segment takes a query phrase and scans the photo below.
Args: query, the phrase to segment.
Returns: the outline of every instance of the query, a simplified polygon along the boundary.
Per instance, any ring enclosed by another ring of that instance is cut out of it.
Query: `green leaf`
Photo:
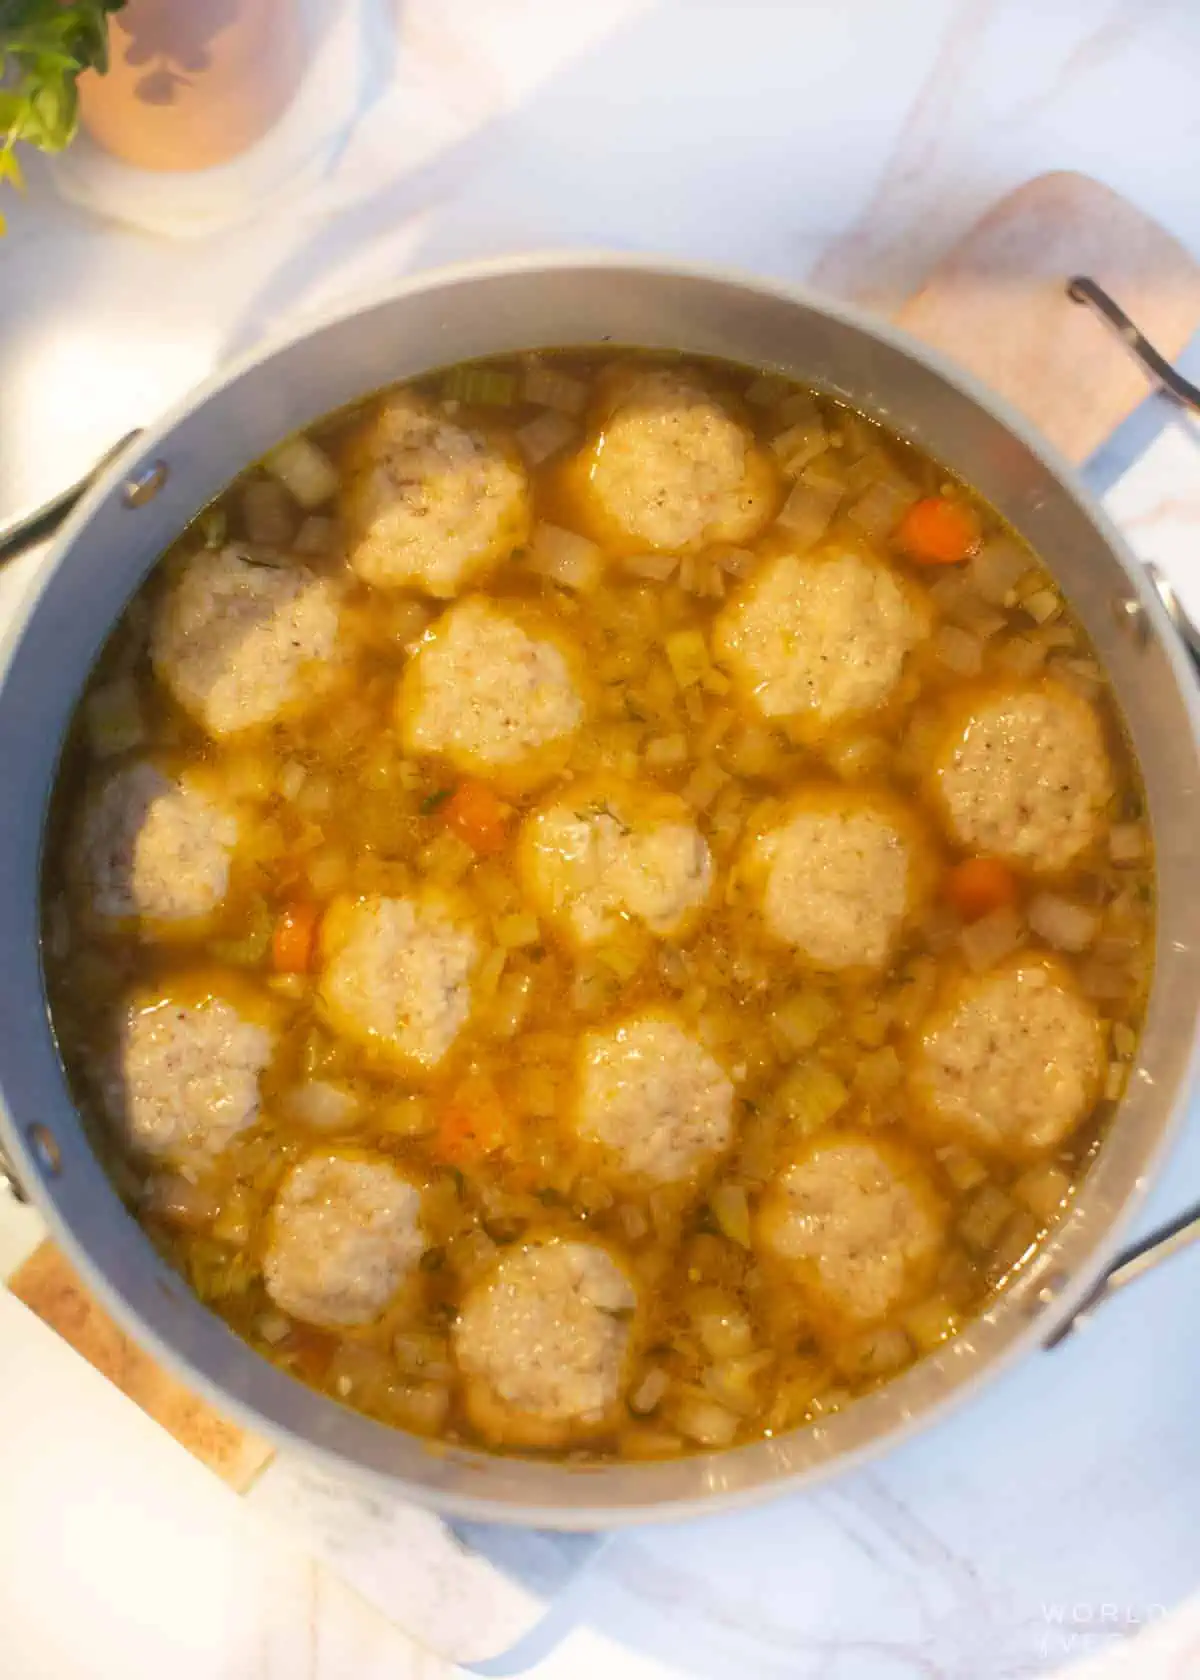
[[[124,6],[125,0],[0,0],[0,151],[0,181],[21,188],[24,182],[13,149],[16,143],[25,143],[50,152],[62,150],[75,136],[78,118],[77,78],[89,68],[104,73],[108,64],[108,19]]]

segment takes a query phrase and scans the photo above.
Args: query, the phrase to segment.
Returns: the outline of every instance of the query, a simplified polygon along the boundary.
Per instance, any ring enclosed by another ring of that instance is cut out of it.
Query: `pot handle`
[[[82,477],[37,508],[0,528],[0,565],[4,565],[36,545],[50,538],[93,484],[141,433],[137,429],[128,433],[106,451]]]
[[[10,1158],[5,1151],[2,1142],[0,1142],[0,1192],[6,1189],[15,1201],[26,1204],[30,1199],[24,1189]]]
[[[1104,1275],[1071,1316],[1045,1343],[1048,1350],[1056,1347],[1088,1321],[1094,1312],[1122,1288],[1138,1280],[1200,1239],[1200,1203],[1196,1203],[1140,1240],[1120,1251]]]

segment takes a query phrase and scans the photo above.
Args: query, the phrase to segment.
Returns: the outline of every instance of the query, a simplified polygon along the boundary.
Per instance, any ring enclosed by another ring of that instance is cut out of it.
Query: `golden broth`
[[[346,572],[336,502],[305,518],[262,467],[250,472],[189,530],[124,615],[82,702],[53,822],[46,889],[46,962],[56,1029],[82,1107],[131,1210],[205,1301],[267,1358],[348,1404],[407,1430],[485,1445],[465,1410],[450,1334],[464,1298],[516,1244],[548,1234],[594,1237],[619,1258],[639,1293],[619,1416],[567,1445],[599,1458],[659,1456],[747,1440],[799,1426],[846,1404],[954,1334],[1034,1252],[1084,1171],[1133,1053],[1151,960],[1152,863],[1136,770],[1096,658],[1044,568],[971,492],[859,415],[774,378],[704,363],[703,380],[753,432],[772,514],[762,534],[673,554],[597,525],[575,455],[612,383],[670,360],[583,351],[485,363],[416,382],[455,419],[513,441],[528,462],[533,533],[478,586],[491,601],[527,612],[578,653],[587,717],[547,782],[501,787],[502,823],[478,849],[446,819],[463,778],[441,756],[403,750],[396,691],[411,653],[445,605],[410,590],[375,590]],[[1051,677],[1098,711],[1115,781],[1101,839],[1046,881],[1015,870],[1011,900],[965,921],[946,889],[965,852],[938,830],[929,795],[932,745],[964,693]],[[949,976],[998,970],[1016,950],[1053,946],[1105,1033],[1099,1101],[1057,1146],[1013,1157],[919,1125],[905,1076],[914,1036]],[[146,634],[173,574],[199,546],[247,541],[272,566],[300,548],[310,569],[343,581],[342,660],[321,700],[261,727],[213,741],[172,699],[150,669]],[[757,715],[715,642],[714,621],[773,554],[846,544],[918,590],[933,617],[884,704],[814,740]],[[334,1028],[314,971],[276,972],[276,929],[290,906],[319,915],[348,897],[407,894],[426,885],[462,896],[482,940],[471,1015],[442,1064],[418,1077]],[[765,935],[741,862],[748,837],[780,821],[798,790],[816,787],[884,797],[930,832],[927,897],[881,970],[823,971]],[[900,1179],[915,1160],[946,1222],[935,1260],[883,1315],[850,1323],[762,1243],[761,1206],[786,1162],[819,1136],[899,1140]],[[102,1112],[99,1072],[113,1056],[115,1004],[131,989],[180,1001],[225,992],[276,1035],[256,1121],[203,1170],[126,1150]],[[373,1322],[341,1330],[298,1321],[270,1300],[261,1275],[272,1201],[289,1168],[308,1153],[343,1146],[395,1161],[421,1189],[425,1249],[414,1279]],[[704,835],[714,877],[707,901],[675,937],[625,913],[586,947],[531,897],[517,858],[524,814],[557,795],[605,804],[605,788],[633,784],[667,798]],[[166,936],[92,915],[74,844],[81,804],[115,765],[148,755],[170,775],[185,770],[239,809],[240,833],[223,908]],[[667,1011],[722,1067],[734,1090],[732,1144],[679,1185],[638,1181],[570,1126],[580,1035],[645,1010]],[[912,565],[893,538],[912,502],[947,495],[972,515],[982,540],[963,564]],[[314,1080],[342,1091],[350,1118],[319,1131],[296,1114],[294,1091]],[[364,409],[312,431],[336,464],[354,460]]]

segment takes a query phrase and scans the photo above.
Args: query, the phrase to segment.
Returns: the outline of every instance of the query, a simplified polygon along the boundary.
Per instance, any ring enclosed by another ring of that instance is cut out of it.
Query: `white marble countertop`
[[[209,231],[172,239],[65,203],[39,169],[0,249],[0,517],[38,499],[233,351],[359,284],[448,259],[533,246],[613,245],[722,259],[887,305],[1001,192],[1045,168],[1080,168],[1123,192],[1200,255],[1199,8],[1186,0],[622,0],[405,0],[347,0],[311,12],[340,81],[357,65],[357,109],[327,101],[304,146],[171,207]],[[750,1676],[767,1680],[1007,1680],[1072,1670],[1093,1680],[1182,1680],[1200,1672],[1200,1345],[1193,1334],[1200,1256],[1195,1250],[1129,1292],[1056,1353],[1037,1356],[952,1420],[873,1467],[751,1514],[612,1538],[520,1649],[482,1671],[552,1677]],[[172,1676],[174,1680],[428,1680],[455,1672],[198,1466],[9,1297],[0,1295],[0,1671],[7,1680]],[[1200,430],[1160,411],[1138,413],[1089,471],[1139,552],[1161,561],[1200,613]],[[1200,1108],[1146,1215],[1168,1215],[1200,1195]],[[57,177],[63,191],[120,210],[122,185],[90,173],[83,157]],[[35,1215],[0,1209],[0,1270],[37,1236]]]

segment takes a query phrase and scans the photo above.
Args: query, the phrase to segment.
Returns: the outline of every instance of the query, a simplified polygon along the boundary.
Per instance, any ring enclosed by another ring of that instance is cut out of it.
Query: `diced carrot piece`
[[[320,918],[319,906],[310,901],[298,901],[285,908],[276,921],[272,939],[271,953],[273,968],[279,973],[305,973],[312,967]]]
[[[949,870],[944,883],[944,895],[953,908],[967,921],[974,921],[995,910],[1013,904],[1018,894],[1017,880],[1011,869],[997,858],[975,857],[964,860]]]
[[[441,1109],[432,1152],[440,1159],[454,1166],[468,1166],[504,1147],[509,1136],[506,1111],[493,1087],[485,1081],[477,1080],[463,1087]]]
[[[461,782],[441,809],[446,824],[480,855],[491,855],[503,849],[507,839],[507,825],[511,810],[485,782],[468,780]]]
[[[906,513],[896,533],[895,541],[910,559],[921,564],[952,564],[967,560],[980,545],[982,533],[978,516],[968,504],[945,497],[933,497],[919,500]]]

